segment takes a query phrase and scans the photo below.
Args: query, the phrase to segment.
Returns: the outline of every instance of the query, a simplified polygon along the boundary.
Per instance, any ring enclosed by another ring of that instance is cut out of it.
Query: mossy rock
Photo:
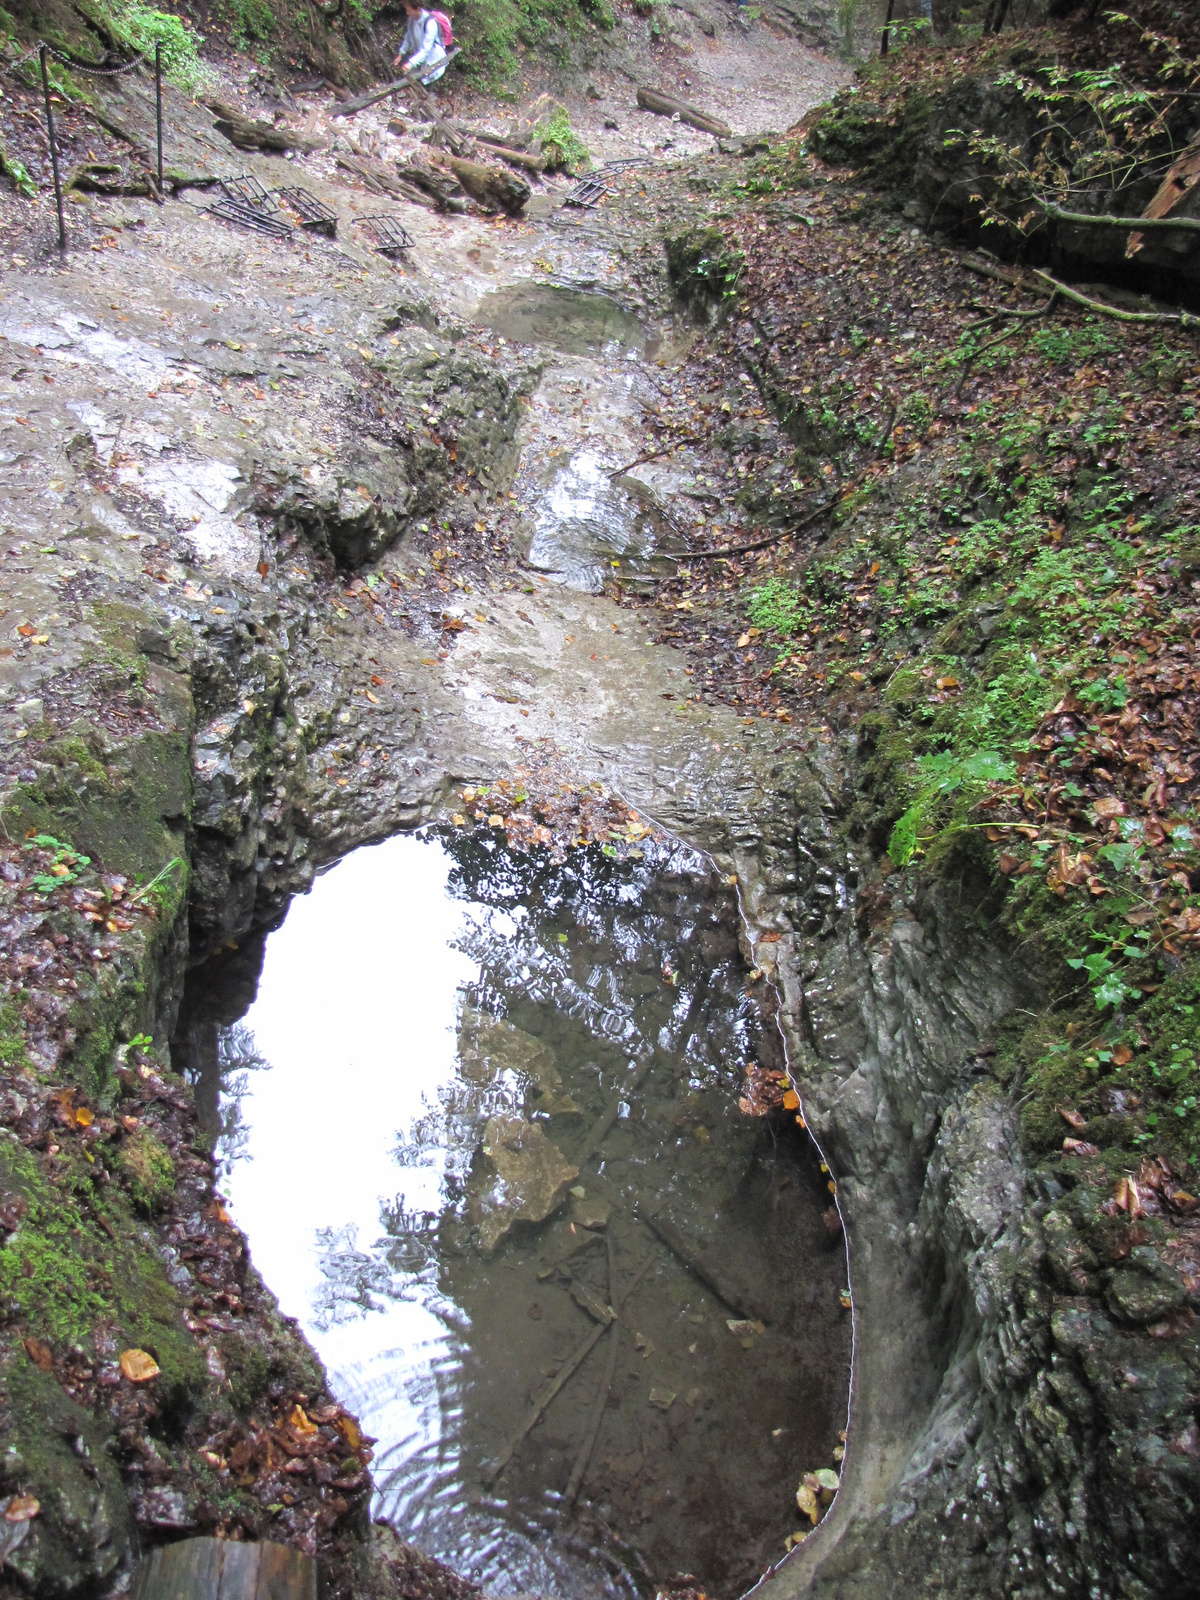
[[[137,1205],[150,1214],[162,1208],[174,1190],[175,1168],[170,1153],[159,1139],[149,1130],[137,1129],[122,1145],[118,1159],[119,1165],[128,1183],[130,1192]]]
[[[733,297],[745,261],[742,252],[732,245],[718,227],[706,225],[692,228],[668,237],[665,242],[669,278],[680,299],[697,311],[705,312]]]

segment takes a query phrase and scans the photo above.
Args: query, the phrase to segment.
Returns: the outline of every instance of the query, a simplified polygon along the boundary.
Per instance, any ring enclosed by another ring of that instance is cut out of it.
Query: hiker
[[[419,75],[423,85],[427,86],[441,77],[445,70],[450,24],[444,14],[429,10],[412,0],[406,0],[405,9],[408,21],[400,48],[395,58],[395,64],[400,64],[403,57],[403,69],[406,73]]]

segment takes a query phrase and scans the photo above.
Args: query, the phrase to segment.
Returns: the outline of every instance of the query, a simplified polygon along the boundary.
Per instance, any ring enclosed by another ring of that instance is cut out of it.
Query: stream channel
[[[735,893],[700,853],[655,836],[620,860],[594,845],[567,854],[510,851],[499,834],[433,828],[357,849],[323,873],[277,925],[191,972],[173,1048],[215,1145],[224,1195],[261,1275],[322,1357],[334,1392],[375,1439],[376,1518],[493,1592],[570,1597],[637,1596],[684,1572],[716,1594],[737,1595],[778,1559],[802,1522],[793,1499],[801,1474],[832,1465],[847,1413],[849,1324],[839,1297],[846,1282],[845,1251],[818,1154],[790,1112],[751,1117],[738,1109],[747,1067],[784,1070],[781,1036],[750,997]],[[532,527],[531,563],[568,587],[595,593],[614,550],[652,551],[657,529],[652,504],[608,474],[631,440],[613,432],[527,446],[520,480]],[[485,296],[475,319],[510,338],[560,352],[542,386],[627,424],[632,383],[651,343],[638,321],[602,297],[527,285]],[[536,1424],[522,1437],[522,1422],[548,1398]]]

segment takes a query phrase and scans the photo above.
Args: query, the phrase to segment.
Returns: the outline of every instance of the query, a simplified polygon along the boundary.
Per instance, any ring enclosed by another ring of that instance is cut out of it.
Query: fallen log
[[[740,1286],[732,1282],[712,1260],[700,1254],[666,1218],[649,1213],[641,1213],[641,1217],[688,1270],[731,1310],[740,1318],[767,1322],[771,1319],[754,1305]]]
[[[423,192],[431,203],[439,210],[454,214],[465,214],[467,205],[461,193],[457,193],[459,186],[453,175],[435,171],[430,167],[412,161],[399,168],[401,175]]]
[[[336,118],[343,118],[354,114],[405,89],[410,88],[419,80],[408,74],[404,74],[384,87],[372,90],[363,95],[345,102],[335,109],[332,114]],[[454,47],[446,56],[447,63],[455,58],[459,53],[459,47]]]
[[[604,1374],[594,1400],[583,1442],[577,1454],[564,1496],[568,1509],[574,1505],[591,1461],[613,1384],[619,1350],[620,1334],[619,1314],[620,1306],[613,1240],[610,1234],[606,1239],[608,1271],[608,1298],[614,1313],[609,1341]]]
[[[338,166],[359,178],[366,186],[370,192],[389,195],[429,209],[437,209],[437,202],[412,184],[408,183],[397,177],[382,163],[348,155],[340,154],[335,158]]]
[[[637,91],[637,103],[639,108],[668,117],[678,116],[680,121],[699,130],[718,137],[727,138],[732,136],[732,130],[729,125],[719,119],[709,116],[697,108],[660,91],[640,86]]]
[[[523,151],[515,150],[486,134],[476,134],[476,140],[478,144],[485,147],[485,152],[494,155],[514,166],[538,174],[545,171],[545,161],[543,157]]]
[[[566,1361],[557,1375],[542,1392],[514,1436],[505,1446],[495,1460],[482,1469],[481,1476],[486,1487],[492,1486],[510,1462],[523,1440],[538,1422],[548,1406],[607,1331],[610,1324],[601,1323],[594,1327]]]
[[[521,212],[531,195],[531,189],[527,180],[499,166],[492,166],[450,155],[446,163],[464,189],[479,202],[497,207],[514,216]]]
[[[322,147],[326,141],[307,136],[286,128],[248,118],[234,108],[214,99],[205,104],[215,117],[217,131],[239,149],[267,153],[282,154],[292,150],[311,151]]]

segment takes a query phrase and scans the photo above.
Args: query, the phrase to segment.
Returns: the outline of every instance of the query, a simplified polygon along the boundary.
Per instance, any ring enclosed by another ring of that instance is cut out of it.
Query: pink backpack
[[[429,13],[437,21],[443,47],[447,52],[453,47],[453,33],[451,20],[445,12],[438,10],[434,10]]]

